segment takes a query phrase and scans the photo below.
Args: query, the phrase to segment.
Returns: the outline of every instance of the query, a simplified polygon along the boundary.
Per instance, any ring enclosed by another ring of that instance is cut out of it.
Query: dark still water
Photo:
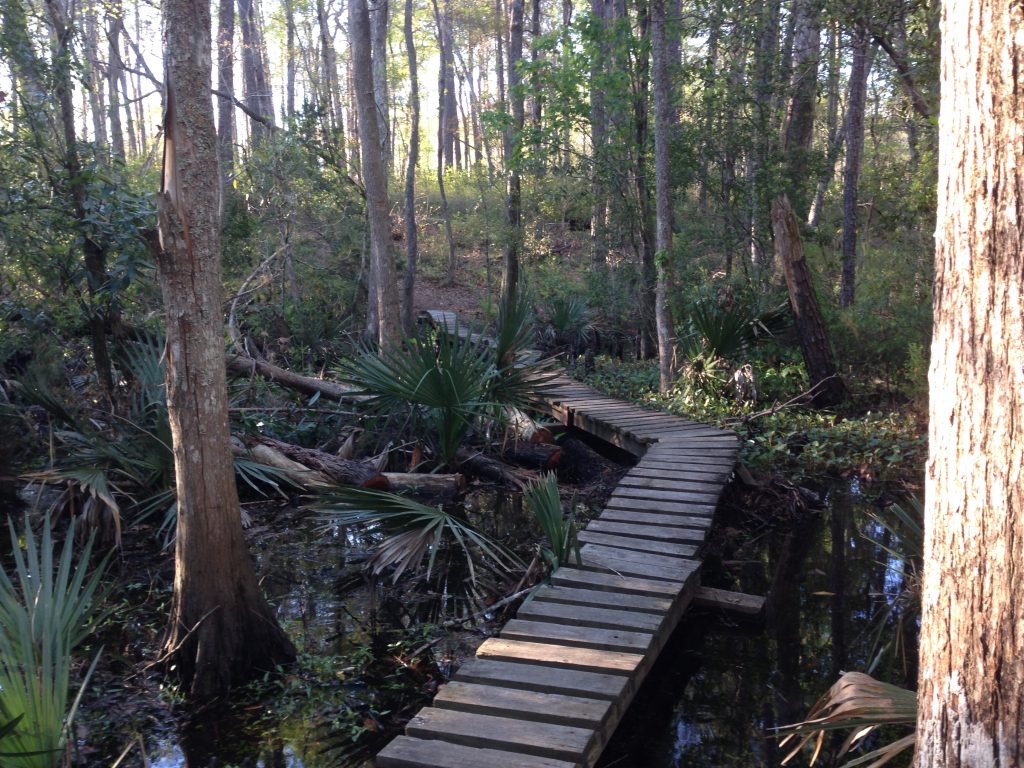
[[[709,542],[714,555],[707,561],[704,584],[769,596],[764,621],[747,626],[711,611],[691,609],[665,650],[600,760],[598,768],[649,768],[778,766],[785,756],[771,730],[777,725],[802,720],[815,701],[844,671],[868,671],[883,680],[907,687],[915,687],[917,614],[904,589],[914,585],[913,538],[895,523],[890,531],[882,522],[896,520],[892,510],[854,487],[832,488],[824,497],[824,508],[794,513],[763,510],[740,514],[725,508],[719,537]],[[790,765],[808,765],[808,756],[794,758]]]

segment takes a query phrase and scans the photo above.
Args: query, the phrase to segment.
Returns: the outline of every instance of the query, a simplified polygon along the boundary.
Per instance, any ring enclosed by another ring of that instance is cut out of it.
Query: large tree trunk
[[[1024,227],[1024,13],[1016,0],[947,0],[943,5],[935,318],[930,371],[929,461],[926,485],[925,540],[920,658],[917,765],[921,768],[1012,767],[1024,762],[1024,538]]]
[[[415,329],[414,295],[418,249],[418,236],[415,205],[415,180],[419,154],[419,134],[420,112],[417,59],[413,33],[413,0],[405,0],[404,19],[404,34],[410,78],[410,103],[411,115],[409,152],[407,164],[404,195],[405,209],[404,213],[406,242],[406,267],[403,288],[403,311],[402,324],[405,334],[411,337]]]
[[[397,343],[401,337],[398,295],[390,247],[391,233],[387,184],[376,115],[377,107],[374,99],[369,16],[366,0],[352,0],[349,7],[351,52],[353,80],[359,112],[358,126],[360,139],[361,173],[366,195],[370,237],[371,285],[373,289],[369,298],[376,308],[377,341],[381,348],[385,349]]]
[[[831,348],[802,248],[798,222],[787,198],[783,196],[774,201],[772,208],[772,219],[777,261],[783,266],[796,328],[813,391],[812,402],[819,407],[834,406],[846,398],[846,389],[836,370]]]
[[[518,300],[520,251],[522,246],[520,155],[525,116],[524,101],[519,65],[522,59],[524,0],[510,0],[510,15],[508,62],[508,84],[512,115],[510,124],[505,129],[505,144],[507,183],[506,192],[506,219],[508,227],[507,240],[504,251],[501,296],[504,306],[512,308]]]
[[[216,137],[210,93],[211,67],[211,24],[209,4],[177,0],[165,0],[163,26],[165,61],[164,169],[158,206],[161,253],[156,263],[166,311],[167,406],[173,440],[178,511],[174,595],[164,649],[169,668],[188,692],[199,699],[221,694],[260,671],[268,671],[294,658],[295,651],[260,591],[243,537],[230,442],[223,342],[222,280],[219,259],[219,184]]]
[[[842,272],[840,294],[840,305],[845,308],[853,305],[855,297],[857,232],[858,222],[858,188],[863,150],[867,82],[871,61],[870,52],[871,42],[864,24],[858,23],[853,34],[853,60],[850,72],[849,94],[845,127],[846,155],[843,178]]]
[[[665,0],[652,0],[650,7],[651,37],[655,123],[656,227],[656,254],[657,279],[655,312],[658,344],[660,391],[666,394],[673,383],[672,361],[673,357],[672,339],[673,331],[672,319],[667,300],[670,262],[672,247],[672,204],[670,170],[670,146],[675,114],[672,105]]]

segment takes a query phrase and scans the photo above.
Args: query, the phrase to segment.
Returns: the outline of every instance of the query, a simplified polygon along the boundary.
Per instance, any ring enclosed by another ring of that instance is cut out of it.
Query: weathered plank
[[[553,644],[528,642],[491,638],[484,642],[477,651],[477,657],[508,661],[612,674],[631,675],[644,660],[643,654],[638,654],[570,647]]]
[[[630,537],[634,537],[643,542],[651,540],[662,540],[672,542],[687,542],[697,544],[704,542],[705,534],[704,526],[696,527],[680,527],[652,525],[645,525],[634,523],[609,520],[602,516],[588,524],[586,533],[599,533]]]
[[[614,606],[616,610],[661,614],[668,613],[672,609],[674,594],[670,597],[656,597],[619,592],[610,597],[606,590],[568,587],[549,584],[541,587],[534,593],[534,601],[603,607]]]
[[[719,490],[707,488],[700,490],[675,489],[671,490],[623,485],[618,485],[611,496],[618,499],[645,499],[654,500],[694,502],[700,504],[714,504],[720,494]]]
[[[686,472],[680,472],[670,476],[661,475],[653,476],[642,474],[632,470],[619,481],[618,487],[648,488],[652,489],[694,491],[710,491],[718,494],[721,490],[724,478],[722,473],[712,475]]]
[[[644,654],[651,648],[654,635],[650,632],[642,632],[623,629],[610,629],[534,620],[527,618],[517,618],[508,622],[501,631],[501,638],[529,642],[549,643],[597,650]]]
[[[649,457],[645,456],[639,463],[629,470],[627,476],[633,478],[644,478],[649,477],[667,479],[687,479],[700,482],[722,484],[732,475],[734,465],[716,461],[710,464],[686,462],[679,464],[665,464]]]
[[[487,685],[500,685],[504,687],[614,701],[623,698],[632,685],[630,678],[621,675],[575,669],[565,669],[485,658],[476,658],[463,665],[455,676],[456,680]]]
[[[620,509],[612,507],[605,509],[595,521],[610,521],[642,525],[665,526],[677,526],[703,530],[710,528],[712,518],[710,514],[696,514],[692,515],[667,513],[657,513],[644,510],[637,510],[629,508]]]
[[[593,572],[571,567],[561,567],[551,575],[552,585],[602,590],[609,592],[675,599],[687,578],[693,577],[697,570],[697,564],[693,562],[685,577],[676,581],[668,580],[657,580],[612,573]]]
[[[534,599],[520,609],[517,615],[522,618],[589,627],[612,629],[624,629],[648,632],[655,632],[662,626],[664,613],[649,613],[619,610],[615,607],[596,607],[589,605],[575,605]]]
[[[577,768],[577,762],[518,754],[499,750],[475,748],[432,739],[428,740],[399,736],[388,744],[375,758],[376,768]]]
[[[613,705],[607,700],[489,685],[454,680],[441,687],[434,701],[434,707],[501,716],[514,716],[524,720],[533,720],[577,727],[601,728]]]
[[[579,541],[585,544],[592,544],[659,555],[686,558],[691,558],[696,554],[697,548],[694,544],[678,543],[661,539],[645,539],[596,531],[589,528],[585,530],[578,533]]]
[[[750,618],[759,616],[764,611],[765,597],[702,586],[694,592],[693,603],[697,606],[716,609]]]
[[[613,496],[609,501],[606,508],[615,509],[625,509],[633,511],[644,511],[668,513],[675,512],[688,515],[706,515],[710,517],[714,514],[715,504],[700,503],[689,501],[663,501],[643,499],[624,498]]]
[[[423,709],[407,723],[406,734],[414,738],[435,739],[471,747],[499,749],[537,756],[577,762],[586,757],[594,735],[593,729],[521,720],[438,708],[428,707]]]
[[[606,570],[626,576],[638,576],[649,579],[660,579],[673,582],[684,581],[691,572],[691,561],[671,557],[638,553],[633,551],[592,544],[586,544],[581,549],[583,567],[595,570]]]

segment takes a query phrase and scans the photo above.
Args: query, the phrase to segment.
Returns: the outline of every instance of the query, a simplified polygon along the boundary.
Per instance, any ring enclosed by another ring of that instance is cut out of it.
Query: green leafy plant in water
[[[454,548],[464,556],[471,581],[476,582],[478,564],[482,563],[504,573],[523,568],[521,561],[509,550],[480,531],[460,516],[439,506],[428,506],[396,494],[361,488],[343,488],[331,493],[317,508],[323,513],[323,520],[331,525],[348,526],[360,525],[380,529],[386,536],[376,549],[367,567],[376,576],[393,567],[392,579],[396,582],[403,573],[421,568],[423,561],[427,559],[426,573],[428,578],[432,574],[437,556],[445,548]]]
[[[552,572],[574,559],[580,565],[580,547],[577,535],[578,529],[575,519],[570,515],[564,515],[558,489],[557,479],[553,473],[547,473],[528,486],[524,494],[526,504],[537,521],[548,545],[542,548],[541,553]]]
[[[0,569],[0,718],[8,723],[0,733],[0,754],[2,765],[20,768],[49,768],[61,763],[79,699],[98,658],[93,660],[77,696],[69,705],[72,651],[91,631],[98,619],[97,590],[106,562],[89,574],[88,563],[91,552],[91,539],[73,565],[74,537],[73,525],[69,529],[60,555],[56,562],[49,520],[45,522],[41,539],[37,543],[26,517],[24,537],[20,536],[9,520],[14,562],[13,574]]]
[[[838,751],[836,759],[840,759],[878,727],[889,725],[915,725],[917,716],[917,701],[915,692],[876,680],[865,673],[849,672],[842,676],[811,709],[806,720],[779,728],[780,733],[786,734],[779,746],[784,746],[795,738],[797,744],[782,762],[785,766],[811,742],[815,746],[809,764],[814,765],[823,748],[825,734],[838,730],[853,729]],[[844,768],[859,766],[874,768],[884,765],[905,750],[914,747],[916,735],[912,733],[895,741],[878,748],[845,763]]]

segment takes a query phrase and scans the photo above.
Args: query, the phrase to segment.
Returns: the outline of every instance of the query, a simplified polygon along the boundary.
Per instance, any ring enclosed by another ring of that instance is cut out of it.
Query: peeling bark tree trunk
[[[799,231],[799,225],[788,199],[784,196],[775,200],[772,207],[772,220],[775,243],[776,259],[784,268],[791,306],[799,339],[809,378],[814,390],[812,401],[818,407],[834,406],[846,398],[846,388],[836,371],[832,351],[804,256]]]
[[[209,4],[178,0],[166,0],[163,6],[166,98],[164,124],[164,170],[158,205],[160,249],[157,265],[166,314],[167,407],[173,439],[178,512],[173,603],[164,647],[169,669],[195,698],[208,698],[295,657],[295,651],[260,592],[243,537],[230,442],[223,345],[222,282],[219,258],[219,186],[216,137],[210,93],[211,65],[211,24]]]
[[[390,249],[391,233],[387,184],[376,115],[377,111],[373,88],[369,17],[366,0],[353,0],[350,4],[350,37],[353,79],[359,113],[358,123],[362,180],[365,187],[370,234],[371,292],[369,299],[376,309],[377,341],[381,348],[386,349],[400,340],[400,318],[397,289]]]
[[[925,537],[916,765],[921,768],[1012,767],[1024,762],[1024,568],[1024,346],[1024,87],[1024,12],[1016,0],[947,0],[943,4],[935,316],[930,374],[929,460],[926,486]]]

